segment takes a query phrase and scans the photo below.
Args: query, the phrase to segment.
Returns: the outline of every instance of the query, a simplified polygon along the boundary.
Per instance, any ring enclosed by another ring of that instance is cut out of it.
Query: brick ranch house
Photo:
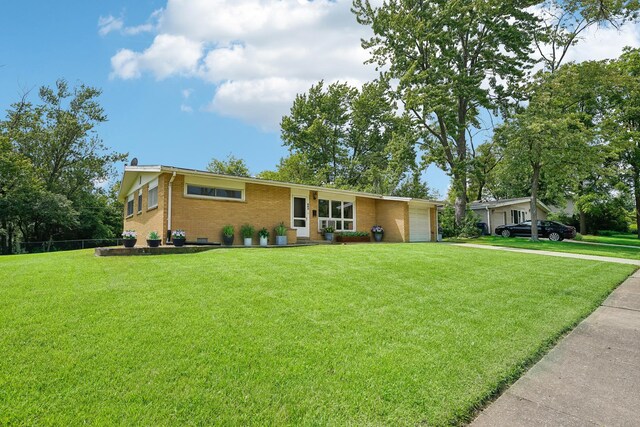
[[[295,243],[296,239],[323,240],[322,229],[328,225],[333,225],[336,231],[369,231],[374,224],[382,225],[385,231],[383,240],[391,242],[414,242],[437,241],[437,208],[441,203],[436,201],[379,195],[360,192],[217,174],[204,171],[185,169],[168,166],[126,166],[119,191],[119,199],[124,202],[124,230],[135,229],[138,235],[138,245],[144,245],[148,232],[157,231],[165,242],[169,241],[172,230],[180,229],[185,230],[188,242],[212,243],[222,241],[222,227],[230,223],[236,230],[234,245],[243,244],[239,234],[240,226],[247,223],[258,229],[265,227],[270,231],[270,244],[274,241],[273,228],[282,221],[289,229],[289,243]]]

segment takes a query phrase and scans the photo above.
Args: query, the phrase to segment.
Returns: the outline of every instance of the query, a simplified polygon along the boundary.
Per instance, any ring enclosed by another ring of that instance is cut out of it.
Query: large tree
[[[498,131],[498,137],[507,143],[504,148],[506,167],[510,174],[525,177],[531,199],[532,240],[538,240],[537,218],[537,203],[540,197],[540,185],[544,182],[547,199],[558,199],[565,195],[568,189],[593,169],[597,162],[599,123],[597,116],[599,112],[597,107],[603,87],[601,77],[604,67],[602,63],[592,62],[576,65],[566,65],[554,73],[542,71],[528,89],[530,94],[527,107],[504,123]]]
[[[610,94],[611,100],[611,106],[605,118],[604,125],[607,140],[610,142],[617,155],[619,176],[626,182],[633,192],[635,201],[636,221],[638,228],[638,235],[640,239],[640,202],[640,50],[627,48],[621,57],[617,61],[612,61],[609,67],[615,74],[616,78]]]
[[[103,218],[102,214],[108,215],[105,221],[111,223],[118,221],[121,213],[112,218],[115,212],[107,206],[101,186],[113,177],[113,163],[125,159],[126,155],[109,151],[97,134],[98,126],[106,120],[106,115],[98,101],[101,91],[95,88],[83,85],[71,88],[65,80],[58,80],[53,88],[42,86],[39,91],[39,102],[32,103],[27,93],[8,110],[6,118],[0,122],[0,136],[3,141],[3,156],[21,162],[26,178],[21,180],[22,191],[7,193],[6,197],[14,197],[10,203],[12,219],[6,219],[7,228],[13,225],[21,231],[23,240],[48,240],[54,238],[82,238],[105,237],[103,222],[95,221],[96,228],[79,227],[78,215],[83,212],[96,218]]]
[[[412,117],[429,157],[434,162],[451,176],[455,200],[456,223],[462,223],[466,212],[467,184],[469,165],[467,132],[479,125],[479,116],[484,109],[496,114],[506,100],[508,89],[515,89],[530,65],[532,35],[537,19],[528,8],[539,2],[532,1],[477,0],[459,1],[390,0],[375,8],[368,0],[354,0],[353,11],[361,24],[371,26],[374,36],[361,44],[372,53],[371,62],[377,64],[387,77],[398,82],[396,94]]]
[[[416,136],[406,115],[399,115],[388,93],[387,83],[376,81],[367,83],[359,90],[344,83],[334,83],[327,86],[322,81],[310,88],[308,92],[297,96],[289,114],[282,119],[281,125],[283,144],[289,148],[291,156],[281,162],[281,168],[286,167],[283,171],[311,184],[351,188],[379,193],[393,194],[409,175],[422,169],[416,160]],[[306,166],[294,165],[303,161]],[[303,169],[307,170],[303,173],[298,173]]]

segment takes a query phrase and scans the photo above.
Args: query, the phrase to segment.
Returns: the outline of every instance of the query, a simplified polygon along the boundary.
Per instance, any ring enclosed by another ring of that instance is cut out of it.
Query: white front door
[[[304,196],[298,196],[294,195],[292,198],[292,227],[297,230],[297,237],[309,237],[308,201],[308,197]]]

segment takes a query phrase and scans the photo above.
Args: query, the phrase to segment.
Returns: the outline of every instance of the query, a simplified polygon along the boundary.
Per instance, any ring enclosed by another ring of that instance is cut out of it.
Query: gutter
[[[168,198],[167,227],[168,225],[167,236],[166,241],[169,242],[171,237],[172,227],[172,220],[171,222],[172,216],[172,184],[176,176],[176,172],[174,171],[168,185]]]

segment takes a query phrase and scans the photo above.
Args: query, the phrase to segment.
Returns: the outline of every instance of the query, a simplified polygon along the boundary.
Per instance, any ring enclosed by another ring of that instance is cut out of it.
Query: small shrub
[[[287,230],[288,229],[284,224],[284,222],[281,222],[279,225],[274,228],[274,232],[276,233],[276,236],[286,236]]]
[[[231,225],[227,225],[223,227],[222,231],[224,236],[231,237],[234,235],[235,231],[233,226]]]
[[[478,216],[468,209],[463,222],[461,225],[456,226],[455,221],[455,210],[453,206],[447,205],[439,216],[443,237],[447,238],[452,237],[474,238],[479,236],[482,230],[476,226],[479,221]]]
[[[243,224],[240,229],[240,233],[243,238],[251,238],[255,232],[255,228],[252,226],[248,224]]]
[[[148,236],[148,240],[160,240],[160,235],[155,231],[151,231]]]
[[[358,231],[342,231],[344,232],[340,232],[339,235],[345,237],[364,237],[369,235],[369,233],[368,232]]]
[[[324,233],[334,233],[334,227],[330,226],[328,226],[324,228]]]
[[[573,240],[580,241],[584,240],[583,239],[583,235],[579,233],[576,233],[576,235]]]

